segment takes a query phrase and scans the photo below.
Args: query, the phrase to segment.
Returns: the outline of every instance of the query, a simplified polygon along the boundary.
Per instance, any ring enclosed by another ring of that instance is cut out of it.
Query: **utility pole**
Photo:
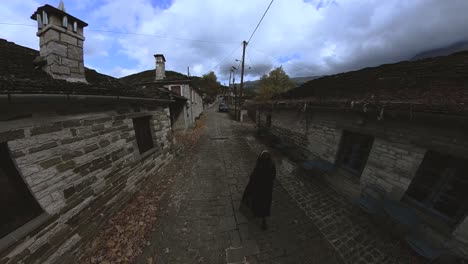
[[[243,89],[243,83],[244,71],[245,59],[245,55],[246,47],[248,43],[245,41],[243,41],[243,52],[242,59],[241,64],[242,62],[241,71],[241,80],[240,84],[239,101],[239,114],[238,119],[240,122],[240,118],[241,114],[240,115],[242,101]]]
[[[190,77],[190,68],[188,65],[187,70],[187,77]]]
[[[231,88],[231,83],[232,71],[228,72],[230,73],[229,78],[228,94],[228,97],[229,101],[228,101],[230,105],[228,106],[230,107],[232,106],[231,93],[232,93]]]
[[[233,84],[234,98],[235,96],[234,101],[234,105],[235,111],[234,115],[236,118],[237,114],[237,110],[238,100],[238,95],[235,82],[235,71],[233,71]]]

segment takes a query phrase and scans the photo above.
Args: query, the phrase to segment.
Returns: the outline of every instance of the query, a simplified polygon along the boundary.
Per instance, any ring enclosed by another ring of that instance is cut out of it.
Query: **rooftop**
[[[165,71],[165,73],[166,77],[162,80],[158,81],[155,81],[155,71],[154,69],[152,70],[148,70],[137,73],[120,78],[119,80],[126,83],[151,83],[160,82],[162,83],[168,81],[190,81],[190,79],[185,75],[177,72],[171,71]]]
[[[85,68],[85,74],[88,83],[75,83],[54,79],[41,69],[34,61],[39,55],[39,51],[21,46],[0,38],[0,94],[66,94],[89,95],[100,95],[155,98],[160,99],[169,99],[168,93],[156,91],[148,91],[143,88],[128,84],[120,81],[116,78],[99,73],[91,69]]]
[[[290,102],[295,101],[307,102],[311,104],[335,107],[350,107],[360,104],[372,104],[387,108],[395,108],[468,115],[468,50],[447,56],[438,57],[415,61],[407,61],[370,68],[365,68],[360,70],[332,75],[310,81],[275,98],[276,101]]]

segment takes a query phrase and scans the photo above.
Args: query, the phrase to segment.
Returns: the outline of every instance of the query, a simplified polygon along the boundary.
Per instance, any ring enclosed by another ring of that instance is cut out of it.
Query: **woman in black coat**
[[[276,168],[270,153],[266,151],[262,151],[258,158],[254,169],[250,176],[248,184],[245,189],[242,200],[242,205],[250,208],[254,215],[254,216],[262,218],[262,229],[267,229],[266,221],[266,217],[270,216],[270,212],[272,199],[273,183],[276,176]]]

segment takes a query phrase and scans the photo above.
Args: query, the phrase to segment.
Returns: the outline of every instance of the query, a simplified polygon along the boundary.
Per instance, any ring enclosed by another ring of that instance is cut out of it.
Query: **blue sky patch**
[[[278,60],[279,63],[285,63],[292,60],[297,60],[301,59],[301,58],[300,54],[296,53],[293,53],[293,54],[282,56],[279,57]]]

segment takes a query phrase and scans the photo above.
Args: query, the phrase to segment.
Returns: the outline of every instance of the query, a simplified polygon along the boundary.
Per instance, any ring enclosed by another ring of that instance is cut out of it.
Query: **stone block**
[[[16,159],[22,157],[26,155],[26,153],[22,151],[18,150],[14,151],[12,151],[12,157]]]
[[[78,157],[84,154],[82,153],[84,152],[76,150],[71,152],[70,152],[63,155],[62,154],[62,159],[63,161],[67,161],[76,157]]]
[[[48,54],[46,58],[47,64],[48,65],[59,64],[60,62],[60,56],[59,56],[55,54],[49,54],[49,56]]]
[[[25,137],[25,134],[23,129],[16,129],[18,130],[13,130],[2,132],[0,132],[0,142],[5,142],[14,140],[19,139],[21,139]]]
[[[64,42],[68,44],[75,45],[73,46],[78,46],[78,42],[77,44],[78,39],[77,38],[66,33],[60,33],[60,41]]]
[[[102,148],[107,146],[110,145],[110,141],[108,140],[102,140],[99,142],[99,146]]]
[[[71,67],[70,70],[71,73],[74,74],[79,74],[80,72],[80,68],[78,67]]]
[[[55,64],[54,64],[50,66],[50,73],[54,74],[65,75],[70,75],[70,69],[69,67]]]
[[[58,164],[60,164],[62,162],[61,157],[56,157],[40,162],[39,164],[42,168],[46,169]]]
[[[67,138],[60,141],[61,144],[64,145],[73,143],[79,141],[83,140],[83,138],[81,137],[76,137],[72,138]]]
[[[83,49],[79,47],[70,45],[68,47],[68,58],[71,59],[81,61],[83,60]]]
[[[73,68],[73,67],[78,68],[79,64],[80,63],[76,60],[74,60],[66,58],[62,58],[61,60],[61,64],[68,67]]]
[[[48,30],[39,38],[41,38],[44,44],[46,44],[50,42],[51,41],[58,41],[60,38],[60,33],[58,31],[52,30]]]
[[[100,148],[98,146],[97,144],[94,144],[84,147],[84,150],[86,154],[87,154]]]
[[[30,154],[41,151],[50,149],[58,146],[59,145],[55,142],[50,142],[43,144],[39,146],[30,148],[29,150],[29,154]]]
[[[74,186],[73,186],[66,188],[63,192],[65,200],[66,199],[67,199],[73,195],[74,193],[75,195],[76,190]]]
[[[68,56],[67,51],[67,45],[54,41],[50,41],[46,46],[46,50],[44,51],[48,54],[55,54],[63,57],[67,57]]]
[[[76,127],[81,126],[81,121],[79,120],[69,120],[62,122],[63,127],[65,128]]]
[[[107,122],[112,121],[113,118],[111,117],[102,117],[104,118],[99,118],[94,120],[95,125],[96,124],[99,124]]]
[[[31,136],[33,136],[48,133],[56,132],[62,130],[62,124],[60,123],[53,123],[55,124],[50,124],[32,128],[30,132],[31,132]]]
[[[69,161],[62,163],[56,166],[57,170],[60,172],[62,172],[75,168],[76,166],[75,162],[73,160],[69,160]]]
[[[81,40],[77,40],[77,45],[78,47],[83,48],[83,41]]]
[[[97,124],[99,125],[95,125],[92,127],[92,131],[94,132],[104,130],[105,128],[104,124]]]

